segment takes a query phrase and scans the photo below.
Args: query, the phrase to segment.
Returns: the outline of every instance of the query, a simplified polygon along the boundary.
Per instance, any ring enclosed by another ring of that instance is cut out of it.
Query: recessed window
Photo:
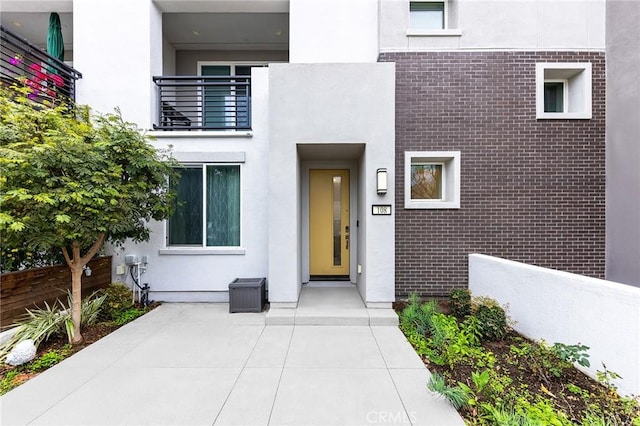
[[[412,151],[405,153],[405,208],[412,209],[427,209],[460,208],[460,151]]]
[[[537,118],[542,119],[589,119],[592,115],[592,82],[592,71],[590,63],[537,63],[536,68],[537,106]]]
[[[167,241],[169,246],[214,247],[240,247],[240,165],[226,165],[206,164],[197,166],[190,166],[179,169],[180,177],[171,183],[177,194],[174,214],[168,221]]]
[[[410,29],[429,30],[438,30],[446,28],[446,5],[444,1],[412,1],[410,4]]]

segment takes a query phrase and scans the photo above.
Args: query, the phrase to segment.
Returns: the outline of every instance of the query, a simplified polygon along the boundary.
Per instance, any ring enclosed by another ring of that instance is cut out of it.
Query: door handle
[[[350,237],[349,230],[349,226],[345,226],[345,237],[346,247],[345,247],[348,251],[349,247],[349,243]]]

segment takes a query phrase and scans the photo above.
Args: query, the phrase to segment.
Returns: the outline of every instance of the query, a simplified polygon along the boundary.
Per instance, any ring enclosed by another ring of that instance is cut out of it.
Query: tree
[[[61,249],[72,276],[72,317],[74,324],[73,344],[83,341],[80,331],[81,299],[81,280],[84,267],[96,254],[107,240],[119,245],[127,239],[137,242],[149,240],[148,221],[165,219],[170,215],[174,195],[168,186],[175,164],[166,153],[158,151],[148,143],[148,138],[133,124],[124,121],[119,111],[115,114],[91,116],[88,108],[61,106],[48,108],[34,104],[20,91],[0,89],[0,231],[2,235],[2,244],[17,247],[27,246],[35,250]]]

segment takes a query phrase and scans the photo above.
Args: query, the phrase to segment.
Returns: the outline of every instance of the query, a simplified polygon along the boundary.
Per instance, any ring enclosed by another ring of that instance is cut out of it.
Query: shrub
[[[452,314],[461,319],[465,318],[466,316],[470,315],[471,311],[471,294],[469,290],[463,289],[455,289],[451,291],[449,298]]]
[[[102,320],[109,321],[114,321],[121,316],[125,312],[133,307],[132,292],[130,288],[123,284],[119,283],[112,283],[105,289],[101,290],[102,294],[106,295],[106,299],[101,312],[100,317]]]
[[[487,298],[473,298],[472,307],[473,315],[478,319],[482,336],[484,340],[500,340],[505,337],[507,330],[507,320],[505,311],[495,300]]]
[[[400,321],[403,328],[412,327],[416,329],[420,334],[425,335],[431,328],[433,315],[438,312],[438,306],[436,300],[431,300],[425,303],[421,303],[420,298],[417,294],[414,293],[409,296],[408,304],[402,312],[400,316]]]

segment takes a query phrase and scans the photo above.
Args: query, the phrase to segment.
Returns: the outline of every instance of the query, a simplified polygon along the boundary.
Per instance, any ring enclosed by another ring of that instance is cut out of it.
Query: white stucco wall
[[[503,1],[487,0],[450,0],[448,4],[450,11],[450,28],[460,32],[456,35],[406,36],[409,25],[409,12],[408,1],[392,0],[380,0],[380,52],[413,50],[502,49],[534,50],[541,49],[605,49],[605,0],[582,0],[560,1],[536,0]]]
[[[607,244],[606,277],[611,280],[640,287],[640,78],[640,2],[636,1],[608,0],[607,5],[607,73],[606,173],[607,177],[606,186],[607,202],[606,216]]]
[[[394,204],[395,65],[391,63],[368,64],[271,64],[270,69],[270,98],[269,107],[270,119],[269,164],[269,275],[271,282],[270,298],[275,302],[297,302],[302,275],[300,242],[303,230],[301,216],[301,167],[296,146],[307,144],[366,144],[360,160],[358,180],[359,217],[358,242],[358,261],[362,263],[363,273],[357,280],[366,280],[366,290],[362,297],[369,303],[393,301],[395,265],[394,250],[394,216],[371,216],[371,204]],[[383,197],[376,195],[375,171],[380,167],[388,168],[389,176],[389,192]]]
[[[335,63],[376,62],[378,55],[378,0],[290,0],[290,63]]]
[[[597,370],[602,370],[602,363],[606,364],[608,370],[616,372],[624,378],[617,382],[622,393],[640,395],[640,289],[630,286],[525,264],[479,254],[470,254],[469,259],[469,288],[474,296],[488,296],[508,306],[508,315],[516,322],[515,329],[533,340],[543,339],[549,343],[575,344],[579,342],[589,347],[590,363],[589,374],[594,375]]]
[[[83,73],[83,78],[78,81],[77,102],[90,105],[94,110],[104,113],[113,112],[114,107],[120,107],[124,117],[144,128],[150,128],[155,106],[155,87],[152,81],[152,75],[162,75],[162,50],[163,46],[161,13],[153,2],[145,0],[73,0],[74,48],[74,67]]]
[[[144,275],[142,281],[151,284],[151,299],[166,301],[228,301],[228,284],[235,278],[267,277],[268,242],[267,223],[268,189],[268,165],[266,160],[268,153],[268,68],[254,68],[252,72],[252,137],[237,137],[211,136],[213,132],[154,132],[158,137],[154,144],[160,148],[167,148],[170,144],[176,158],[196,158],[206,162],[227,161],[226,159],[244,156],[245,160],[241,166],[241,253],[223,254],[217,249],[200,249],[197,254],[185,254],[185,249],[166,249],[166,223],[157,221],[151,224],[152,234],[149,242],[140,244],[126,243],[124,252],[115,249],[113,261],[114,268],[113,277],[131,284],[131,277],[116,275],[117,265],[123,265],[125,254],[147,255],[149,259],[148,271]]]

